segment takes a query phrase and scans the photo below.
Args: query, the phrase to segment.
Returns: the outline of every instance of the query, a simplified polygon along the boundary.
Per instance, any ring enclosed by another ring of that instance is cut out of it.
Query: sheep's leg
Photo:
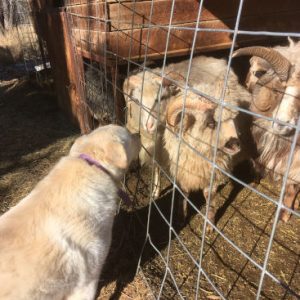
[[[153,186],[152,197],[155,199],[159,197],[161,189],[161,176],[159,167],[156,166],[154,170],[154,179]]]
[[[177,210],[177,219],[176,223],[180,225],[186,224],[185,223],[187,219],[188,213],[188,205],[187,201],[184,196],[183,199],[179,199]],[[186,191],[182,190],[182,191],[187,198],[188,198],[189,193]]]
[[[265,176],[265,171],[263,167],[263,166],[253,159],[251,159],[252,165],[253,165],[254,173],[255,173],[254,176],[255,177],[254,180],[255,184],[260,184],[261,179]]]
[[[215,198],[217,190],[217,186],[213,186],[211,190],[210,199],[210,204],[208,208],[208,220],[213,224],[215,224],[215,220],[216,208]],[[209,191],[210,187],[206,187],[207,188],[204,188],[203,192],[207,205],[209,198]],[[207,225],[207,232],[209,233],[213,232],[213,228],[209,222]]]
[[[292,184],[287,184],[285,194],[283,202],[286,207],[293,209],[297,209],[297,206],[299,206],[299,202],[296,198],[297,194],[299,189],[297,189],[296,185]],[[290,218],[291,214],[290,212],[284,209],[283,208],[280,215],[280,219],[284,222],[286,223]]]

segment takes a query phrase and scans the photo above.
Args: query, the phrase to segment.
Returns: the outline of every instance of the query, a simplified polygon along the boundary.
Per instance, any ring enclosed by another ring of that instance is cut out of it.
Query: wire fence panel
[[[72,30],[72,35],[78,54],[82,57],[85,73],[84,80],[86,103],[92,117],[94,127],[113,122],[125,125],[131,132],[140,132],[142,143],[139,161],[129,172],[124,183],[135,201],[134,208],[121,210],[116,222],[112,250],[102,277],[100,298],[106,295],[163,299],[300,299],[299,239],[300,233],[298,204],[299,178],[299,95],[300,41],[299,5],[297,1],[232,1],[228,3],[213,0],[109,1],[66,0],[64,4]],[[246,46],[271,46],[284,45],[276,49],[286,60],[278,57],[271,62],[269,54],[263,56],[260,51],[240,57],[233,51]],[[288,70],[280,79],[283,64]],[[251,89],[249,80],[256,79]]]
[[[34,71],[34,72],[39,71],[45,67],[47,54],[45,53],[46,49],[44,44],[38,37],[34,23],[33,14],[31,4],[31,0],[24,0],[16,1],[4,0],[0,2],[0,57],[2,65],[7,66],[5,65],[13,64],[14,72],[20,73],[22,75]],[[4,75],[3,74],[5,80],[5,73]]]

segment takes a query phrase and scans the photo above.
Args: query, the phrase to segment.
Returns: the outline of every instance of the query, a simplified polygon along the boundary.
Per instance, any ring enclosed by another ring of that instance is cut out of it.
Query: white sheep
[[[141,136],[142,149],[139,154],[139,161],[141,165],[151,164],[154,154],[159,165],[167,166],[166,154],[162,142],[163,138],[166,101],[170,96],[176,94],[179,90],[174,86],[170,85],[167,81],[162,82],[162,78],[149,71],[142,72],[132,75],[125,79],[123,86],[123,90],[125,98],[127,110],[126,117],[126,126],[132,133],[139,132]],[[160,190],[161,180],[159,167],[155,166],[154,178],[153,197],[155,198],[159,196]],[[161,72],[160,67],[152,70],[154,72]]]
[[[141,120],[142,144],[145,143],[145,137],[153,127],[148,125],[154,124],[154,129],[157,124],[164,124],[166,115],[164,106],[168,104],[168,128],[177,131],[179,114],[176,114],[177,118],[173,119],[171,111],[175,104],[181,106],[183,100],[185,81],[190,61],[187,60],[166,66],[165,72],[170,80],[175,80],[182,89],[178,90],[169,80],[163,87],[169,92],[160,92],[160,84],[162,79],[146,71],[143,89],[143,100],[142,105],[148,108],[142,111]],[[186,96],[188,105],[195,102],[210,104],[204,109],[197,109],[193,112],[189,110],[185,116],[185,120],[189,122],[194,119],[194,124],[188,123],[184,130],[183,139],[190,144],[211,160],[216,136],[216,123],[218,111],[218,105],[190,91]],[[194,88],[206,94],[219,100],[222,94],[227,67],[226,60],[203,56],[193,58],[192,62],[188,84]],[[208,195],[210,172],[210,164],[184,145],[180,151],[178,181],[183,190],[188,193],[194,190],[203,189],[206,199]],[[220,129],[219,149],[217,162],[219,166],[227,171],[231,170],[232,156],[239,151],[238,136],[234,123],[236,112],[224,108],[222,115],[222,123]],[[158,131],[160,135],[155,148],[159,158],[159,163],[173,175],[175,175],[175,165],[176,161],[175,154],[179,140],[168,130],[164,131],[163,126]],[[134,99],[140,99],[142,79],[142,73],[130,77],[124,84],[123,90],[127,92],[127,114],[128,118],[127,127],[137,129],[139,114],[139,102],[130,101],[129,96]],[[251,102],[251,94],[239,84],[237,76],[230,69],[225,96],[225,100],[237,105]],[[215,211],[214,196],[217,186],[226,178],[218,171],[212,191],[209,218],[213,223]],[[161,99],[160,122],[155,121],[148,124],[149,118],[158,115],[156,103],[159,93],[165,96]],[[163,133],[166,147],[161,147]],[[155,183],[159,182],[159,174],[156,172]],[[131,81],[132,87],[126,89],[126,84],[128,87]],[[187,172],[183,171],[185,167],[189,168]],[[156,197],[159,193],[159,187],[156,191]],[[195,169],[199,174],[193,175]],[[186,207],[183,212],[186,216]],[[149,144],[145,147],[150,149]],[[154,145],[152,139],[150,144]],[[190,132],[194,136],[189,136]]]

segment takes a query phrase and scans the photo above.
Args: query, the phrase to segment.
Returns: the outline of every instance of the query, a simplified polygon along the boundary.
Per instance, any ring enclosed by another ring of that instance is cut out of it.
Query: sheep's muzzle
[[[232,155],[236,154],[241,150],[240,145],[239,139],[237,138],[231,138],[225,143],[224,148],[224,152],[230,155]]]

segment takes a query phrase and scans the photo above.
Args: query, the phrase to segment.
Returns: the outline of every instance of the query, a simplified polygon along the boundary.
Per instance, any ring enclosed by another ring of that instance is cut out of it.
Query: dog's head
[[[110,171],[120,176],[129,166],[131,162],[137,158],[141,147],[140,138],[138,134],[131,134],[126,128],[115,125],[107,125],[96,129],[90,133],[82,136],[75,141],[70,151],[70,156],[78,156],[81,154],[87,154],[97,161],[104,165]]]

